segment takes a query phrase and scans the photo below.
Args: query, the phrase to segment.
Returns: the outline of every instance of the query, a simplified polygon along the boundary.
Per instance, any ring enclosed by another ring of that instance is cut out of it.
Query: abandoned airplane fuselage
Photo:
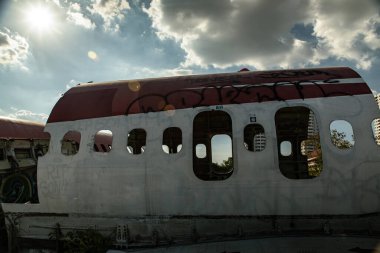
[[[287,70],[175,77],[78,85],[64,94],[52,110],[45,129],[51,136],[48,154],[39,158],[37,178],[39,203],[27,204],[1,204],[9,225],[18,226],[18,238],[49,239],[49,233],[58,229],[64,234],[68,231],[93,227],[105,234],[116,232],[115,242],[120,246],[156,246],[174,244],[195,244],[203,242],[251,239],[269,236],[277,239],[288,234],[302,236],[318,235],[327,237],[338,234],[380,233],[380,189],[380,149],[373,136],[371,125],[374,119],[380,118],[380,113],[370,89],[357,73],[348,68],[323,68],[317,69]],[[331,127],[336,123],[352,129],[352,136],[348,136]],[[375,241],[366,237],[362,241],[364,249]],[[102,147],[94,145],[97,138],[107,139]]]

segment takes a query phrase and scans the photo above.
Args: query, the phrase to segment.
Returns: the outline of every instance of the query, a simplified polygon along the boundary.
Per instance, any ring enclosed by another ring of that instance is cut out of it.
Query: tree
[[[338,130],[334,129],[331,132],[331,139],[333,144],[340,149],[348,149],[352,147],[354,145],[348,140],[347,139],[346,134],[343,132],[339,132]]]
[[[213,171],[217,174],[226,174],[231,172],[233,168],[233,159],[234,158],[230,157],[226,160],[223,160],[223,162],[219,164],[217,163],[212,163]]]
[[[308,168],[310,176],[319,176],[322,171],[323,167],[322,152],[320,144],[320,139],[319,135],[313,135],[306,140],[304,145],[307,147],[312,147],[310,152],[307,152],[308,160]],[[334,145],[340,149],[350,149],[353,145],[347,138],[345,133],[335,129],[331,131],[331,140]]]

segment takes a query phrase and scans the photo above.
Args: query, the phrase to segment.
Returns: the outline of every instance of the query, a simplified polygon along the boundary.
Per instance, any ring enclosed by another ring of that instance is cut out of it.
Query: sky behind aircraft
[[[88,1],[60,0],[38,1],[14,0],[0,2],[0,115],[45,122],[54,104],[65,91],[81,82],[94,82],[178,75],[229,72],[237,71],[244,67],[254,70],[332,66],[348,66],[353,68],[364,78],[374,93],[380,92],[380,2],[373,0],[319,0],[299,1],[289,0],[280,1],[268,0],[196,0],[192,1],[96,0]]]

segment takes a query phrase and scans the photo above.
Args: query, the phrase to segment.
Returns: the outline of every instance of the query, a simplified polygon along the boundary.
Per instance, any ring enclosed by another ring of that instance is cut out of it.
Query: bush
[[[89,229],[85,230],[77,231],[73,232],[69,232],[63,237],[64,247],[64,253],[103,253],[107,251],[112,245],[112,241],[110,237],[106,237],[101,234],[97,231],[93,229]]]

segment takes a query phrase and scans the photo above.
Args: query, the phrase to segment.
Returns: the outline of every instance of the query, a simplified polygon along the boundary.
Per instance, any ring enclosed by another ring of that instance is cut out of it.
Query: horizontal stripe
[[[120,81],[111,83],[89,84],[73,88],[64,94],[53,109],[47,123],[104,117],[163,111],[167,110],[192,108],[204,106],[222,105],[274,101],[281,101],[297,99],[306,99],[324,97],[333,97],[371,94],[371,91],[361,77],[354,71],[348,68],[325,68],[321,69],[291,70],[278,71],[252,72],[191,76],[125,81]]]
[[[329,83],[347,84],[350,83],[364,83],[363,79],[361,78],[349,78],[345,79],[332,79],[327,81],[325,80],[316,80],[300,81],[299,84],[303,86],[306,85],[319,85]],[[185,88],[188,90],[201,90],[207,88],[225,88],[232,87],[241,88],[245,87],[266,86],[273,86],[277,84],[278,85],[295,85],[295,82],[279,82],[275,84],[273,83],[267,83],[247,84],[232,85],[220,86],[207,86],[191,88]]]

